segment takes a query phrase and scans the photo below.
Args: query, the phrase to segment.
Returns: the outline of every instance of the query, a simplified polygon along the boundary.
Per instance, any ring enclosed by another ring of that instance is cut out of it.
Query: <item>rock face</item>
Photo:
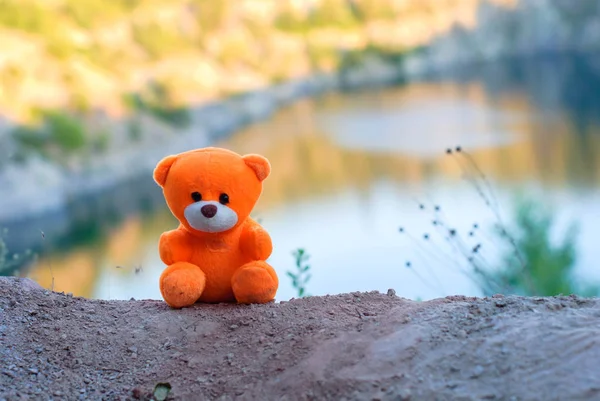
[[[268,400],[273,399],[430,400],[572,400],[595,399],[600,391],[597,362],[600,357],[598,300],[573,297],[533,298],[509,297],[478,298],[450,297],[422,303],[373,292],[309,298],[262,305],[199,305],[181,310],[171,310],[161,301],[105,301],[81,299],[36,288],[31,283],[9,278],[0,278],[0,399],[150,399],[157,383],[168,383],[170,399]]]
[[[484,1],[478,5],[475,26],[467,28],[458,25],[452,30],[439,36],[428,45],[424,51],[406,58],[405,71],[408,76],[420,76],[426,73],[437,72],[458,68],[469,64],[494,61],[501,58],[514,57],[528,57],[567,52],[577,53],[597,51],[600,47],[600,2],[593,0],[581,0],[576,2],[568,0],[517,0],[514,5],[509,7]]]

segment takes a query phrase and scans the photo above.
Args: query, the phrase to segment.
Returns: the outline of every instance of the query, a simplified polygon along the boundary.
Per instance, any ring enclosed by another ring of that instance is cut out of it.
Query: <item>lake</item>
[[[461,70],[452,74],[390,88],[325,95],[317,99],[299,101],[275,114],[271,119],[248,128],[217,144],[242,153],[261,153],[272,162],[272,175],[266,180],[263,194],[253,214],[271,234],[275,248],[270,261],[280,276],[279,301],[298,296],[285,272],[295,270],[292,252],[302,247],[310,256],[311,275],[306,289],[312,296],[345,292],[394,289],[400,297],[428,299],[454,294],[481,295],[481,291],[465,271],[465,259],[431,221],[442,218],[464,238],[466,250],[482,242],[480,254],[488,267],[498,266],[501,250],[491,231],[497,210],[510,223],[515,196],[523,192],[556,210],[556,235],[559,239],[571,221],[579,222],[577,276],[583,281],[600,280],[598,267],[600,228],[600,66],[597,59],[573,56],[539,60],[515,61]],[[158,278],[164,267],[157,254],[159,234],[178,225],[165,206],[142,212],[133,211],[90,240],[68,242],[20,273],[49,288],[54,275],[54,289],[81,296],[106,299],[159,299]],[[479,176],[478,168],[487,177],[480,190],[493,189],[489,206],[472,182]],[[147,176],[145,185],[160,196],[160,191]],[[446,149],[460,146],[463,152],[447,154]]]

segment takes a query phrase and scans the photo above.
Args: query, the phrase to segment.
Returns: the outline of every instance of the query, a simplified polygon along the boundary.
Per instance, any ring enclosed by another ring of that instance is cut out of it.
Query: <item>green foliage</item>
[[[320,7],[313,9],[309,15],[308,22],[310,27],[331,27],[348,28],[355,27],[358,23],[354,9],[350,7],[346,0],[323,0]]]
[[[133,38],[148,54],[150,56],[156,59],[164,57],[177,50],[183,45],[185,45],[186,39],[175,30],[166,28],[156,23],[149,23],[151,24],[139,25],[133,25]]]
[[[125,95],[124,99],[127,106],[132,110],[136,112],[145,112],[170,125],[181,128],[188,126],[191,118],[188,109],[184,107],[173,106],[170,94],[166,86],[156,83],[154,83],[149,86],[147,91],[142,94],[136,93],[132,93]]]
[[[325,28],[332,28],[347,29],[356,28],[360,24],[358,9],[353,6],[352,2],[345,0],[323,0],[319,7],[312,8],[306,15],[301,15],[291,9],[284,9],[277,17],[275,23],[276,27],[284,31],[295,32],[306,32],[314,29]]]
[[[117,66],[121,62],[126,59],[127,55],[122,49],[116,48],[111,48],[103,47],[95,43],[93,43],[88,47],[80,51],[80,54],[84,55],[89,61],[97,66],[102,67],[108,70]]]
[[[45,33],[50,31],[54,22],[49,13],[37,2],[29,0],[2,0],[0,3],[0,25],[14,29],[34,33]]]
[[[389,20],[397,17],[393,3],[384,1],[363,0],[357,1],[348,2],[356,18],[361,21],[366,21],[378,19],[383,20]]]
[[[56,111],[50,111],[45,114],[45,122],[49,137],[52,142],[59,146],[60,149],[67,153],[71,153],[80,149],[86,145],[86,133],[84,128],[79,120],[64,113]]]
[[[45,35],[46,47],[46,51],[51,55],[58,59],[62,60],[66,60],[70,57],[75,54],[77,50],[76,47],[68,37],[64,34],[59,31],[55,31]]]
[[[113,0],[109,1],[101,0],[88,0],[84,1],[78,0],[66,0],[63,9],[64,14],[70,17],[82,28],[91,28],[101,23],[105,23],[118,18],[124,14],[133,11],[141,2],[141,0]]]
[[[191,0],[190,3],[194,8],[194,14],[198,24],[201,28],[204,35],[210,34],[220,28],[227,14],[230,7],[229,3],[226,1],[202,0]]]
[[[388,64],[397,65],[399,69],[403,61],[408,54],[415,50],[411,50],[405,49],[400,51],[387,49],[371,45],[367,45],[364,49],[344,51],[340,56],[338,70],[342,72],[359,67],[369,60],[378,59]]]
[[[75,153],[85,148],[88,143],[86,131],[83,125],[77,118],[59,111],[40,111],[41,124],[28,126],[24,125],[14,128],[11,133],[13,137],[24,151],[37,153],[45,157],[52,157],[52,155],[59,157]]]
[[[50,33],[65,20],[75,22],[79,27],[90,28],[101,22],[106,22],[112,19],[120,17],[131,11],[140,4],[141,0],[113,0],[109,1],[99,0],[65,0],[60,8],[44,5],[44,1],[26,0],[1,0],[0,5],[0,25],[11,28],[31,33],[37,33],[46,34]]]
[[[276,17],[275,22],[275,27],[283,31],[294,32],[302,32],[307,30],[307,25],[305,20],[291,10],[285,10]]]
[[[304,263],[311,257],[305,252],[305,250],[299,247],[293,254],[295,261],[296,272],[286,271],[287,275],[291,278],[293,287],[298,291],[298,297],[310,296],[306,292],[306,285],[311,278],[310,269],[310,265]]]
[[[46,43],[46,48],[49,53],[60,59],[64,59],[74,53],[75,49],[63,27],[60,14],[55,13],[49,8],[42,6],[40,2],[28,0],[19,1],[11,0],[4,0],[0,2],[0,25],[8,28],[26,32],[28,33],[41,35],[41,39]]]
[[[323,0],[315,5],[306,4],[306,12],[299,11],[288,0],[278,3],[273,20],[265,21],[245,11],[238,12],[239,5],[236,0],[151,0],[63,0],[57,3],[40,0],[0,0],[0,28],[24,32],[19,39],[44,46],[39,59],[48,62],[48,72],[41,75],[42,80],[61,80],[56,71],[73,69],[75,64],[85,60],[74,74],[75,82],[60,82],[71,97],[73,107],[86,109],[96,94],[93,85],[100,84],[100,80],[82,83],[97,73],[110,82],[111,87],[119,88],[121,78],[137,68],[141,75],[152,74],[158,71],[174,74],[178,67],[156,65],[167,58],[180,56],[206,58],[221,72],[240,65],[261,75],[269,82],[281,82],[291,78],[295,63],[311,63],[316,71],[335,69],[341,63],[336,44],[320,40],[324,29],[349,30],[367,39],[366,24],[394,17],[394,0]],[[186,124],[186,110],[169,105],[146,104],[146,110],[170,124]],[[288,60],[267,68],[270,53],[277,52],[283,37],[287,40],[295,40],[298,49],[305,45],[306,51],[299,50],[297,54],[290,54]],[[25,71],[20,64],[0,70],[0,80],[9,90],[21,87]],[[118,102],[123,92],[112,92],[102,100],[108,103]],[[14,105],[22,117],[34,103],[34,99],[30,104]],[[290,38],[289,32],[308,34],[306,43],[302,43],[300,37]],[[251,34],[236,42],[238,28]],[[175,90],[186,92],[185,86],[166,84]],[[9,38],[15,32],[8,32]]]
[[[503,287],[516,294],[529,295],[551,296],[561,294],[578,294],[584,296],[597,295],[600,289],[596,286],[579,286],[574,283],[573,270],[576,260],[576,240],[579,227],[574,222],[570,225],[561,241],[555,245],[552,240],[551,234],[554,223],[554,216],[551,210],[539,202],[528,199],[519,201],[514,218],[514,226],[512,230],[497,229],[497,236],[506,246],[502,267],[491,274],[492,282],[483,287],[486,293],[494,292],[493,287]]]

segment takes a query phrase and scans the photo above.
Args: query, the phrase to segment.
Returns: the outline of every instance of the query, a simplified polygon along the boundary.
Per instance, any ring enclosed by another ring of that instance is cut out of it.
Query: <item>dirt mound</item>
[[[451,297],[424,302],[417,302],[375,292],[309,298],[262,305],[199,305],[181,310],[170,310],[162,301],[113,301],[89,300],[43,290],[26,279],[0,278],[0,400],[39,399],[101,399],[105,400],[150,399],[158,382],[162,391],[170,388],[169,399],[314,400],[561,400],[600,399],[600,312],[598,300],[573,297],[533,298],[509,297],[482,298]]]

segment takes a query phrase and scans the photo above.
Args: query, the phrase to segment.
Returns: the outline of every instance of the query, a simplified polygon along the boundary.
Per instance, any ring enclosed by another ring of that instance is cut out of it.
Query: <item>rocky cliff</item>
[[[193,0],[159,1],[119,0],[108,4],[101,0],[58,0],[7,0],[0,5],[0,109],[3,114],[20,121],[29,117],[31,108],[103,108],[113,115],[126,113],[122,99],[123,93],[141,91],[149,81],[159,81],[172,91],[174,103],[197,104],[226,95],[263,88],[277,82],[305,77],[316,72],[330,73],[340,67],[345,52],[373,47],[397,52],[425,45],[437,36],[445,34],[456,24],[468,27],[476,25],[477,6],[484,0],[453,0],[441,2],[434,0],[314,0],[301,2],[290,0]],[[499,6],[511,5],[515,0],[488,0]]]
[[[476,19],[477,23],[471,27],[457,25],[450,31],[436,37],[419,53],[408,57],[405,64],[405,72],[411,76],[421,76],[428,73],[438,73],[457,69],[473,64],[490,62],[505,58],[526,58],[564,53],[594,53],[600,49],[600,3],[593,0],[572,1],[568,0],[519,0],[510,7],[505,7],[487,2],[482,2],[477,9]]]

